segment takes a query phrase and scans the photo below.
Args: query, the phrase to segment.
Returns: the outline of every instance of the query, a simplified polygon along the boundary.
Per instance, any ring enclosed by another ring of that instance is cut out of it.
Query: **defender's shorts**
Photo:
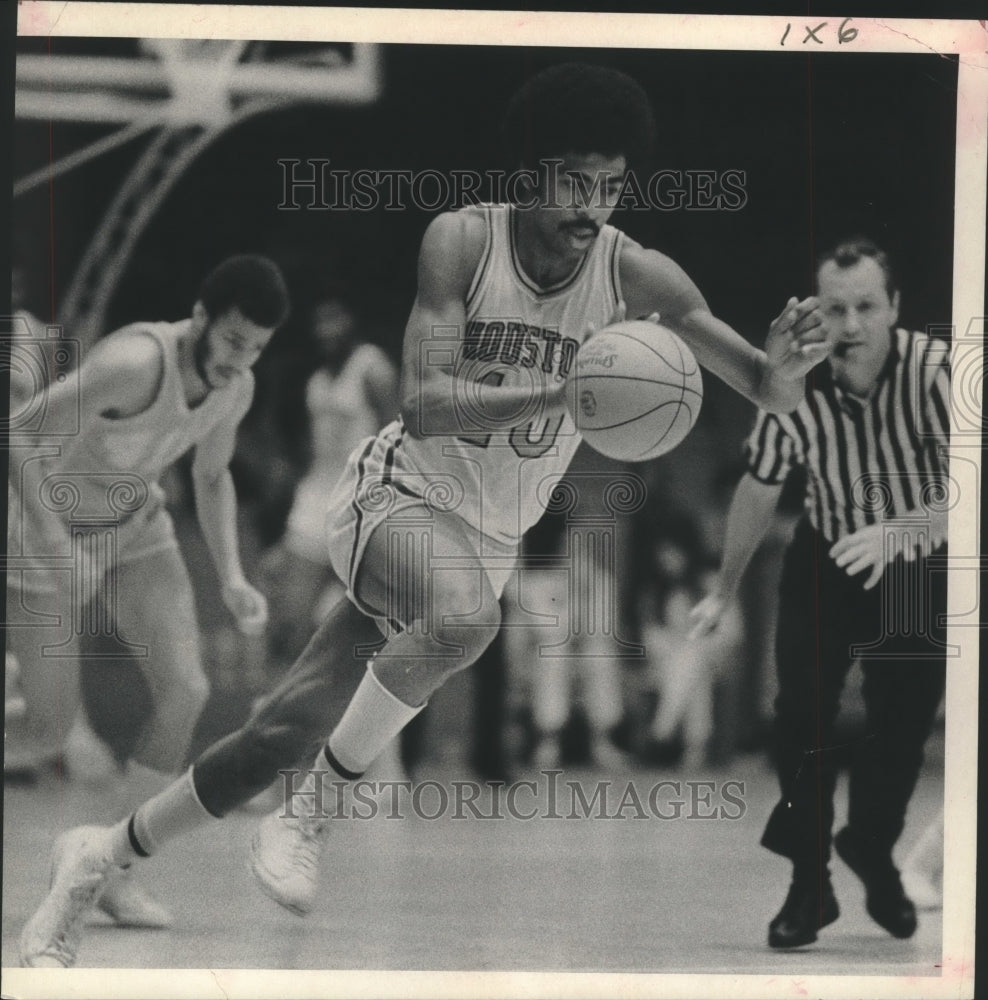
[[[514,571],[519,544],[506,544],[485,535],[455,513],[457,487],[441,473],[424,474],[403,467],[395,451],[396,439],[386,432],[364,441],[352,452],[343,473],[329,499],[326,521],[328,551],[334,570],[346,586],[348,598],[363,612],[378,621],[384,632],[388,624],[393,628],[406,628],[408,615],[395,608],[386,609],[372,608],[361,600],[354,587],[370,535],[383,524],[393,534],[386,550],[390,553],[400,544],[403,564],[407,568],[410,560],[420,559],[423,579],[447,569],[462,570],[478,563],[497,599]],[[469,547],[450,545],[447,533],[429,531],[436,514],[444,518],[456,517]]]
[[[66,574],[72,571],[74,555],[71,526],[61,515],[47,508],[36,499],[24,503],[17,491],[8,486],[8,545],[7,588],[30,593],[51,593],[68,585]],[[101,525],[94,530],[103,536],[98,541],[104,557],[113,552],[112,565],[125,565],[159,552],[179,548],[172,519],[165,506],[165,493],[158,484],[152,484],[146,501],[141,508],[111,526]]]

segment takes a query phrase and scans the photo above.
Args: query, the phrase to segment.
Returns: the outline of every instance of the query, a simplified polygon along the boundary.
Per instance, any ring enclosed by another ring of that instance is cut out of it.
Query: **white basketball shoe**
[[[114,867],[110,852],[109,829],[89,826],[72,829],[58,837],[52,851],[50,888],[47,896],[26,925],[20,937],[20,958],[22,966],[37,967],[70,967],[75,964],[83,927],[87,916],[103,892]]]
[[[250,848],[250,867],[262,890],[276,902],[299,916],[306,916],[314,907],[319,885],[319,871],[329,825],[325,810],[316,808],[315,784],[316,776],[310,773],[295,794],[289,810],[283,805],[263,818],[258,825]]]
[[[97,908],[111,918],[117,926],[150,929],[167,929],[173,924],[173,917],[169,910],[134,879],[131,868],[116,870],[107,881],[105,888],[97,903]]]

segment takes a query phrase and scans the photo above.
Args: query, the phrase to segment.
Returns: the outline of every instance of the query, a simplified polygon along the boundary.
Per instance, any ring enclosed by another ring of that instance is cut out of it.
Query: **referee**
[[[916,929],[916,909],[904,892],[892,856],[945,685],[943,616],[946,610],[946,572],[932,572],[946,550],[946,503],[950,353],[946,342],[897,328],[899,297],[886,254],[868,240],[852,238],[818,260],[818,295],[832,354],[808,379],[804,402],[789,416],[760,412],[745,446],[747,471],[738,486],[729,513],[723,563],[715,589],[694,610],[694,636],[713,630],[770,524],[788,472],[797,464],[806,469],[805,511],[786,554],[781,583],[776,648],[779,689],[775,707],[775,761],[782,794],[763,833],[762,845],[793,861],[792,883],[782,908],[769,925],[769,946],[783,948],[808,944],[840,914],[829,873],[837,766],[834,732],[841,693],[852,659],[861,658],[867,731],[851,768],[847,826],[833,838],[837,853],[864,882],[869,916],[895,937],[908,938]]]

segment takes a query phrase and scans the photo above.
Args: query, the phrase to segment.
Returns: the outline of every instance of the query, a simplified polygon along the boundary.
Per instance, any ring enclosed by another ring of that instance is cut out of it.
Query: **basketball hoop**
[[[161,113],[166,122],[181,125],[198,124],[204,127],[220,127],[228,121],[232,113],[231,84],[234,72],[247,45],[246,41],[214,39],[145,39],[141,44],[158,57],[165,72],[171,96],[165,103]]]
[[[382,88],[382,56],[378,44],[318,40],[305,42],[207,39],[156,39],[128,37],[73,38],[71,51],[54,51],[45,36],[19,36],[16,63],[15,113],[18,121],[67,121],[117,129],[86,141],[57,160],[49,160],[18,180],[13,191],[18,198],[51,183],[58,177],[132,143],[135,162],[107,208],[82,257],[60,306],[61,319],[85,345],[104,333],[107,309],[131,253],[172,189],[201,156],[230,129],[269,111],[308,104],[355,107],[368,107],[379,98]]]

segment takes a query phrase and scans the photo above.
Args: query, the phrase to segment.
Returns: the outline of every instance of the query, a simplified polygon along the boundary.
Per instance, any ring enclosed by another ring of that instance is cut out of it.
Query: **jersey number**
[[[509,435],[509,442],[517,455],[521,458],[537,458],[547,453],[553,446],[565,416],[561,414],[556,418],[545,418],[538,436],[534,438],[535,422],[513,428]],[[476,435],[460,435],[459,440],[476,447],[485,448],[489,446],[492,437],[491,433]],[[500,385],[503,380],[503,374],[499,373],[492,373],[491,384]]]

